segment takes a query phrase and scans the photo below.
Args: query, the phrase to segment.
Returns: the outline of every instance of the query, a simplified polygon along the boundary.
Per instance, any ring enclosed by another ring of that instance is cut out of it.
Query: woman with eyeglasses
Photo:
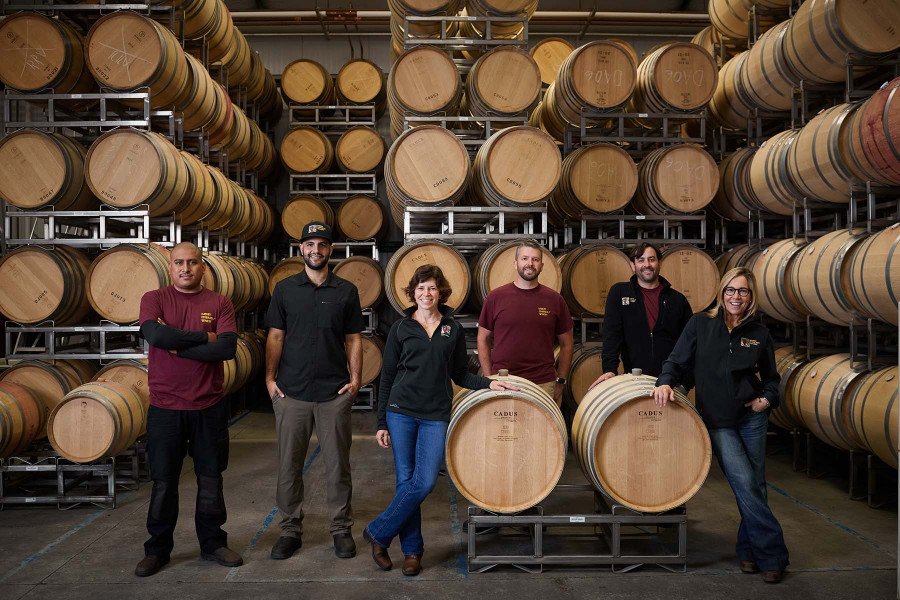
[[[664,365],[653,392],[657,404],[661,407],[674,398],[673,387],[684,381],[687,374],[694,374],[696,389],[696,406],[708,429],[715,455],[733,491],[741,517],[736,546],[741,571],[748,574],[761,572],[766,583],[780,583],[789,560],[781,526],[768,506],[765,476],[765,445],[769,411],[778,405],[780,377],[776,368],[773,339],[758,317],[754,275],[748,269],[740,267],[726,272],[720,283],[716,307],[707,312],[695,314],[688,323]]]

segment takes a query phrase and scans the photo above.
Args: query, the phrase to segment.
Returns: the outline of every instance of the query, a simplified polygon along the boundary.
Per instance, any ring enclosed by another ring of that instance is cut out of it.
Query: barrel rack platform
[[[468,510],[467,533],[467,563],[469,572],[481,573],[503,565],[512,566],[531,573],[541,573],[545,566],[586,566],[609,565],[615,573],[628,572],[644,565],[656,565],[666,570],[684,572],[687,568],[687,514],[685,506],[660,514],[641,514],[617,504],[612,504],[589,484],[559,484],[552,493],[593,493],[594,514],[545,514],[543,506],[539,505],[525,512],[514,515],[494,514],[472,506]],[[579,529],[577,533],[568,532],[556,533],[560,529]]]
[[[547,209],[544,204],[530,207],[491,207],[469,206],[437,207],[407,207],[404,212],[404,243],[408,244],[426,241],[441,241],[451,243],[461,252],[478,250],[500,242],[518,240],[527,237],[546,243],[548,238]]]
[[[116,508],[117,492],[136,489],[140,482],[148,480],[146,445],[142,440],[120,456],[84,464],[74,463],[61,457],[46,443],[26,455],[0,459],[0,510],[17,505],[56,505],[58,509],[63,510],[83,504],[90,504],[105,508]]]

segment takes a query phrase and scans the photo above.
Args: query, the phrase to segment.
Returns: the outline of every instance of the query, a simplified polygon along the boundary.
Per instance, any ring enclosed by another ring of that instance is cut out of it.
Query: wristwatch
[[[562,377],[558,377],[555,379],[555,383],[559,385],[566,385],[567,383],[567,379]]]

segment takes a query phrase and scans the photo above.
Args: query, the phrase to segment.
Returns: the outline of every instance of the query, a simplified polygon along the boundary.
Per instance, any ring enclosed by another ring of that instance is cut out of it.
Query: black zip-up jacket
[[[620,354],[625,373],[630,373],[633,368],[640,368],[645,375],[658,376],[662,371],[662,365],[673,349],[692,314],[690,304],[684,295],[672,288],[670,283],[663,277],[658,278],[663,288],[660,294],[659,314],[653,330],[649,329],[642,293],[637,282],[637,276],[633,275],[629,282],[616,283],[610,290],[607,298],[603,323],[603,343],[601,354],[603,372],[617,372]]]
[[[752,317],[728,332],[721,309],[716,317],[710,317],[705,313],[697,313],[687,324],[672,353],[663,365],[663,371],[655,384],[674,386],[683,382],[692,372],[696,385],[697,408],[709,428],[733,427],[752,409],[743,405],[758,397],[764,397],[770,402],[770,410],[778,406],[780,376],[776,367],[773,340],[768,330],[757,317]]]
[[[472,389],[483,389],[489,387],[491,380],[469,373],[464,333],[462,327],[452,316],[452,308],[440,306],[442,318],[431,339],[422,325],[410,317],[417,307],[413,306],[405,311],[406,316],[392,325],[385,346],[379,389],[378,429],[387,429],[386,416],[387,410],[418,418],[450,422],[452,393],[451,378],[458,385]]]

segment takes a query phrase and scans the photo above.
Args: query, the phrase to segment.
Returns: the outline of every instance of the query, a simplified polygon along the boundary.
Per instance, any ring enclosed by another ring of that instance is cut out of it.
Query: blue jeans
[[[388,411],[386,417],[395,462],[396,480],[396,494],[389,506],[367,526],[368,533],[380,546],[388,548],[394,537],[399,536],[403,555],[421,555],[425,549],[421,531],[421,516],[420,505],[435,487],[444,456],[448,422],[422,419]]]
[[[784,570],[789,563],[788,551],[784,542],[782,529],[767,503],[767,488],[765,478],[765,447],[768,417],[766,412],[758,413],[751,411],[735,427],[709,429],[712,445],[720,466],[733,490],[741,517],[736,547],[736,552],[739,560],[755,561],[761,570]]]

